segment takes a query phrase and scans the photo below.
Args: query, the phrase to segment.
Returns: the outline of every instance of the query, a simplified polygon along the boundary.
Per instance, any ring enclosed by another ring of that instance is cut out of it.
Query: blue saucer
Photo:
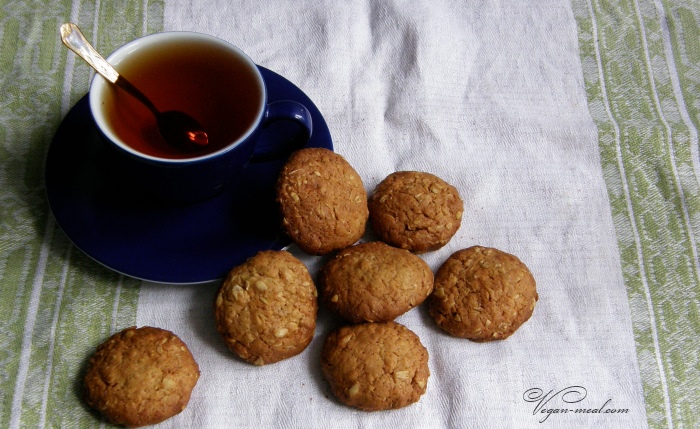
[[[110,149],[97,130],[90,113],[88,99],[85,95],[67,114],[56,133],[49,149],[45,169],[46,191],[50,207],[59,225],[78,248],[100,263],[116,271],[135,278],[162,283],[197,283],[221,279],[232,268],[261,250],[271,249],[280,250],[291,242],[281,230],[279,214],[275,201],[274,183],[285,160],[250,163],[237,182],[212,199],[192,204],[180,205],[157,201],[124,184],[111,164]],[[301,90],[283,77],[259,66],[267,85],[269,102],[287,99],[305,104],[313,117],[313,134],[306,147],[334,148],[327,124],[315,105]],[[294,124],[275,123],[263,131],[258,144],[263,146],[295,134]]]

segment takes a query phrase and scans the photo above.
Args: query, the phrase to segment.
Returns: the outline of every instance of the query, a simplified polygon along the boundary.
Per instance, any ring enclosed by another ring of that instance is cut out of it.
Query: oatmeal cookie
[[[316,288],[306,267],[302,262],[286,251],[262,251],[230,271],[219,290],[215,300],[215,318],[217,329],[230,350],[244,360],[258,366],[273,363],[299,354],[307,347],[313,337],[316,323],[317,309],[317,293]]]
[[[429,266],[419,257],[405,250],[390,246],[382,242],[368,242],[349,247],[340,251],[323,266],[319,274],[319,289],[325,305],[345,319],[353,323],[364,322],[380,322],[392,320],[423,302],[432,291],[433,285],[433,274]]]
[[[320,255],[349,246],[358,241],[364,233],[368,217],[367,194],[360,177],[357,173],[343,157],[327,149],[319,148],[308,148],[295,151],[282,168],[276,185],[277,201],[282,213],[282,225],[284,230],[301,249],[309,254]]]
[[[454,336],[481,342],[508,338],[532,315],[538,297],[535,281],[530,271],[517,257],[496,249],[477,246],[454,252],[436,272],[434,290],[428,300],[429,312],[439,327]]]
[[[428,378],[430,374],[428,366],[428,351],[421,343],[417,335],[404,326],[394,322],[367,323],[342,327],[330,334],[324,342],[321,359],[322,371],[334,395],[344,404],[368,411],[375,411],[401,408],[417,402],[426,391]]]
[[[188,403],[192,391],[198,380],[200,373],[198,365],[185,344],[173,332],[153,327],[131,327],[113,335],[105,342],[99,346],[89,362],[87,371],[84,378],[85,398],[87,403],[102,414],[111,423],[135,427],[157,424],[183,411]]]
[[[418,253],[435,250],[445,245],[454,235],[460,226],[463,212],[463,203],[456,188],[431,173],[411,171],[399,171],[391,174],[378,185],[369,201],[370,220],[374,230],[382,240],[394,246]]]

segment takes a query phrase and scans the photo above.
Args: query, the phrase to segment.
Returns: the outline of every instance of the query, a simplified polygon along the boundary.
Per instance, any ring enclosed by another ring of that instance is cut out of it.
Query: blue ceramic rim
[[[97,115],[101,100],[97,95],[100,90],[110,85],[101,75],[95,74],[92,79],[89,90],[89,101],[90,111],[100,133],[111,143],[120,150],[145,161],[167,165],[178,166],[202,162],[222,155],[234,149],[253,136],[262,123],[267,106],[268,95],[265,81],[258,67],[249,56],[239,48],[223,39],[203,33],[184,31],[172,31],[151,34],[136,39],[118,48],[106,58],[110,64],[117,66],[122,59],[136,50],[142,47],[164,42],[176,42],[180,40],[198,40],[213,43],[230,51],[241,58],[249,66],[253,74],[260,85],[262,96],[258,108],[257,119],[251,123],[246,132],[233,142],[217,151],[198,157],[179,159],[164,158],[156,157],[139,152],[124,143],[113,132],[108,132],[109,127],[101,115]]]

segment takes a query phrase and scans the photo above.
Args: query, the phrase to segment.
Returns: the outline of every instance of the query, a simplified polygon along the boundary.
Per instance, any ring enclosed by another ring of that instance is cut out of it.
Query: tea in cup
[[[180,201],[196,201],[214,196],[236,177],[256,154],[256,144],[261,130],[272,121],[291,120],[300,124],[305,133],[302,143],[310,137],[312,130],[311,116],[307,108],[295,101],[280,101],[269,104],[264,78],[253,61],[239,49],[225,41],[205,34],[190,32],[163,32],[142,37],[122,46],[106,59],[120,74],[147,96],[160,111],[179,110],[191,116],[206,130],[209,142],[204,146],[183,148],[170,145],[160,133],[153,114],[147,107],[131,95],[97,75],[92,80],[89,96],[90,109],[98,128],[109,143],[121,155],[122,171],[147,191],[165,199]]]

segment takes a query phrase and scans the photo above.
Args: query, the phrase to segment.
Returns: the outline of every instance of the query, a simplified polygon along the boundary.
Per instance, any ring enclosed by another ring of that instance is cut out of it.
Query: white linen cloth
[[[193,30],[217,36],[243,49],[257,63],[287,77],[314,101],[330,128],[335,150],[355,166],[369,193],[384,177],[397,170],[430,171],[457,187],[466,205],[460,230],[444,248],[422,256],[435,271],[452,252],[476,244],[495,247],[520,257],[534,273],[540,298],[531,319],[508,340],[482,344],[450,337],[436,327],[422,306],[396,319],[415,332],[429,351],[431,375],[426,393],[417,404],[395,411],[367,413],[341,405],[333,397],[320,372],[320,352],[324,337],[338,322],[321,310],[315,339],[302,355],[271,365],[256,368],[237,359],[225,348],[213,324],[212,302],[218,284],[188,286],[142,285],[137,314],[138,325],[152,325],[175,331],[193,351],[203,373],[186,411],[163,423],[162,427],[319,428],[496,428],[591,427],[644,428],[647,422],[629,309],[606,188],[601,169],[596,129],[588,110],[579,56],[575,16],[568,1],[386,1],[207,1],[165,1],[164,30]],[[523,399],[529,388],[555,393],[572,386],[585,387],[586,398],[569,405],[560,395],[543,404]],[[549,414],[540,411],[553,408],[626,409],[625,414]],[[323,260],[290,248],[315,274]]]

